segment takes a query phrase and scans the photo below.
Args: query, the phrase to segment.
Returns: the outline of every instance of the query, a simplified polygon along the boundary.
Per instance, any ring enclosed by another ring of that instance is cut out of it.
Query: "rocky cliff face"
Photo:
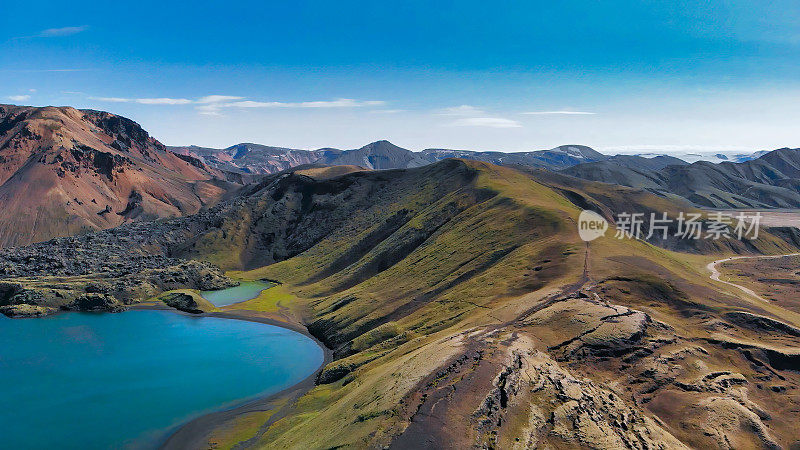
[[[127,221],[179,216],[196,212],[205,205],[215,203],[227,192],[237,187],[223,172],[197,161],[190,161],[171,152],[132,120],[105,112],[59,107],[40,108],[0,105],[0,246],[24,245],[56,237],[117,226]]]

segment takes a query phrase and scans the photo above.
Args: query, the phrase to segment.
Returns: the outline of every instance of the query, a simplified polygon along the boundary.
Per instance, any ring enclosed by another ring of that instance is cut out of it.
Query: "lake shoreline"
[[[127,311],[164,311],[188,317],[208,317],[253,322],[278,327],[299,333],[312,340],[324,352],[321,364],[307,377],[295,384],[278,392],[244,401],[233,407],[221,406],[219,410],[204,414],[180,425],[167,432],[162,440],[156,442],[157,448],[166,449],[205,448],[210,431],[238,416],[252,412],[269,409],[272,402],[280,398],[288,398],[287,406],[292,404],[316,385],[316,379],[326,365],[332,361],[332,350],[327,347],[300,322],[282,321],[274,318],[262,316],[259,312],[250,310],[233,310],[192,313],[179,310],[159,302],[147,302],[127,305],[125,310],[117,312],[97,312],[101,314],[123,314]],[[271,416],[267,423],[272,424],[289,413],[285,405]],[[79,311],[58,310],[48,316],[66,314]],[[8,317],[12,320],[35,319],[38,317],[14,318]]]
[[[317,377],[326,365],[332,361],[332,351],[308,331],[306,327],[299,323],[292,323],[261,316],[251,311],[235,311],[207,312],[196,314],[187,313],[164,305],[154,304],[138,304],[130,306],[129,310],[154,310],[169,311],[179,314],[192,317],[213,317],[254,322],[279,327],[300,333],[314,341],[323,351],[323,360],[319,367],[310,375],[294,385],[275,393],[251,400],[238,406],[205,414],[179,426],[167,436],[164,442],[160,443],[159,448],[166,449],[205,448],[207,443],[208,431],[217,427],[240,415],[256,411],[262,411],[269,407],[270,403],[281,397],[290,397],[287,405],[291,404],[298,398],[313,388]],[[269,423],[273,423],[283,417],[288,412],[282,409],[270,418]]]

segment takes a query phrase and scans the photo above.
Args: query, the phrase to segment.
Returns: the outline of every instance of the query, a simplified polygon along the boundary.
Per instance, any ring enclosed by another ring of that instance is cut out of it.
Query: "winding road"
[[[735,287],[752,296],[767,303],[769,301],[760,296],[752,290],[748,288],[735,283],[730,282],[720,279],[720,273],[717,267],[718,264],[732,260],[747,259],[774,259],[793,256],[800,256],[800,253],[793,253],[789,254],[760,256],[741,256],[725,258],[711,262],[706,267],[711,272],[710,279]]]

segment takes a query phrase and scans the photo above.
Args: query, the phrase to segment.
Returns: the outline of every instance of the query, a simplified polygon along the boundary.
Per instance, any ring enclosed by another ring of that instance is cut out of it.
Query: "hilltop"
[[[125,222],[191,214],[203,207],[217,202],[241,183],[241,176],[225,173],[194,158],[173,153],[134,122],[126,118],[105,112],[75,109],[70,107],[46,107],[42,108],[0,105],[0,246],[23,245],[48,239],[117,226]]]

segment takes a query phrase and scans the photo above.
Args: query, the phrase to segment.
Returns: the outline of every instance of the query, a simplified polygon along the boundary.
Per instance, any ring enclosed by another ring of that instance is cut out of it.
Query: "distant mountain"
[[[499,165],[519,165],[552,169],[559,169],[583,163],[603,160],[609,157],[586,146],[574,145],[565,145],[549,150],[507,153],[501,152],[479,152],[463,150],[427,149],[421,152],[429,157],[429,159],[438,160],[454,157],[488,162]]]
[[[326,153],[322,151],[312,151],[268,146],[250,143],[242,143],[223,149],[218,149],[194,146],[178,147],[169,147],[170,151],[180,154],[194,157],[213,167],[233,172],[240,172],[254,174],[267,174],[279,172],[296,166],[313,163],[319,160]]]
[[[689,163],[676,157],[662,155],[649,158],[639,156],[625,155],[617,155],[608,158],[604,161],[609,165],[614,165],[631,169],[648,170],[659,170],[671,165],[685,165]]]
[[[313,150],[302,150],[253,144],[239,144],[223,149],[216,149],[193,146],[181,147],[168,147],[173,152],[194,157],[212,166],[224,170],[255,174],[270,174],[305,164],[338,165],[352,165],[378,170],[420,167],[448,158],[460,158],[488,162],[500,165],[520,165],[552,169],[560,169],[583,163],[603,160],[609,157],[586,146],[576,145],[565,145],[549,150],[510,153],[498,152],[482,152],[465,150],[431,149],[415,152],[397,146],[386,140],[381,140],[353,150],[343,150],[328,148]]]
[[[435,161],[426,157],[422,154],[413,152],[395,145],[385,140],[380,140],[355,150],[344,151],[332,150],[325,150],[325,155],[317,162],[326,165],[356,165],[371,169],[391,169],[420,167]]]
[[[652,158],[630,155],[618,155],[601,161],[576,165],[563,170],[567,174],[584,179],[647,189],[660,189],[662,181],[659,171],[670,165],[686,165],[687,163],[677,158],[666,156],[657,156]]]
[[[667,164],[661,167],[638,160],[628,160],[636,163],[625,165],[611,160],[578,165],[565,169],[563,173],[585,179],[645,189],[663,196],[678,195],[699,206],[719,208],[800,207],[800,149],[785,148],[766,153],[755,159],[737,163],[731,162],[714,163],[703,161],[687,164]]]
[[[179,216],[197,212],[202,206],[216,202],[236,186],[240,175],[227,174],[192,157],[172,153],[133,121],[110,113],[90,110],[79,110],[69,107],[30,107],[0,105],[0,246],[21,245],[92,230],[114,227],[127,221]]]

